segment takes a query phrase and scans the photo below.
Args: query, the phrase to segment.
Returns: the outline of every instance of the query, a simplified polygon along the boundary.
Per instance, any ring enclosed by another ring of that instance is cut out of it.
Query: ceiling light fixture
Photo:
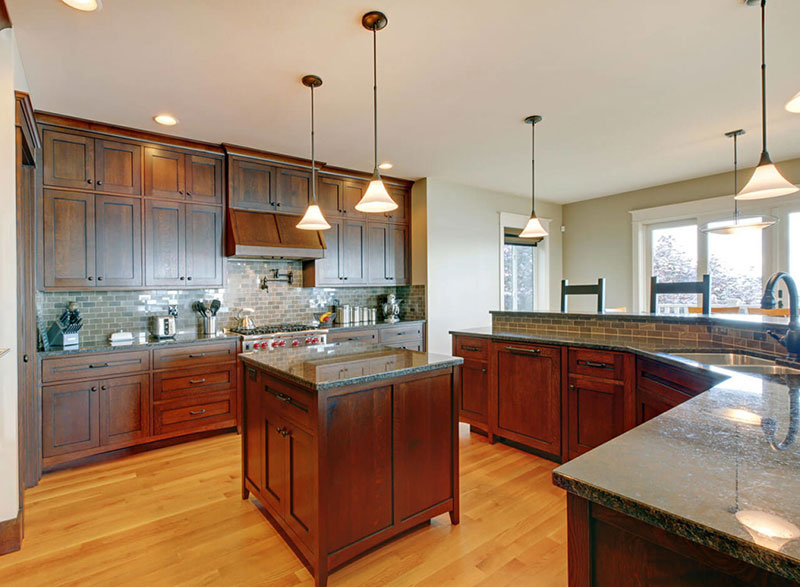
[[[322,79],[315,75],[306,75],[301,80],[304,86],[309,87],[311,91],[311,200],[305,213],[300,222],[296,225],[298,229],[309,230],[326,230],[331,228],[330,224],[325,220],[317,201],[316,185],[315,142],[314,89],[322,85]]]
[[[388,20],[384,13],[373,11],[365,14],[362,18],[362,26],[373,33],[373,76],[374,84],[373,88],[374,124],[374,171],[366,192],[359,202],[355,206],[356,210],[368,213],[382,213],[398,209],[397,203],[392,200],[381,178],[378,167],[377,128],[377,31],[386,27]]]
[[[101,0],[62,0],[63,3],[72,8],[85,12],[90,12],[95,11],[101,8],[102,6]]]
[[[531,165],[532,187],[532,202],[531,215],[525,227],[519,235],[522,238],[539,238],[548,236],[548,233],[537,217],[535,211],[535,125],[543,119],[538,115],[533,115],[525,118],[525,123],[531,125],[532,133],[532,151]]]
[[[167,114],[160,114],[153,117],[153,120],[157,123],[166,126],[173,126],[179,123],[177,119],[171,115]]]
[[[761,43],[762,63],[761,67],[762,79],[762,151],[760,161],[751,178],[739,194],[735,195],[736,199],[747,200],[770,198],[788,195],[800,190],[783,177],[772,162],[767,149],[766,81],[765,32],[765,12],[766,0],[761,0]]]
[[[393,164],[389,162],[384,162],[379,165],[378,164],[379,169],[387,170],[392,168],[393,166]]]
[[[700,227],[700,232],[725,235],[737,234],[745,231],[762,230],[772,226],[778,222],[778,217],[767,215],[742,217],[739,213],[739,205],[738,200],[734,197],[734,214],[732,218],[712,221],[705,224]],[[733,138],[734,150],[734,194],[738,194],[738,137],[745,134],[743,128],[725,133],[726,137]]]
[[[792,113],[800,113],[800,91],[786,104],[785,109]]]

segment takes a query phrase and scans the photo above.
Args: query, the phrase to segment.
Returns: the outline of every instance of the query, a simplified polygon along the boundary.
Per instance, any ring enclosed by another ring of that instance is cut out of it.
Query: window
[[[761,230],[748,230],[726,235],[708,233],[708,272],[711,277],[712,305],[732,307],[756,306],[760,304],[762,292],[763,254],[763,236]]]
[[[696,224],[665,224],[652,226],[650,231],[651,275],[657,277],[660,282],[677,282],[698,281],[698,230]],[[698,305],[698,296],[690,294],[669,294],[658,296],[658,313],[684,313],[689,307]]]
[[[800,280],[800,212],[789,213],[789,237],[788,241],[789,255],[789,271],[795,279]]]
[[[535,254],[537,242],[519,238],[520,229],[504,228],[503,255],[503,290],[502,303],[504,311],[525,311],[532,312],[534,308],[535,276]]]

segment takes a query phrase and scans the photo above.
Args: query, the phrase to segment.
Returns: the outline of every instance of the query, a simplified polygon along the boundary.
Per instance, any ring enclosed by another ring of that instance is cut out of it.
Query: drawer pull
[[[281,427],[277,427],[275,431],[283,437],[287,437],[289,435],[289,431],[286,429]]]
[[[87,367],[89,368],[92,369],[100,368],[104,368],[109,367],[109,363],[107,361],[106,363],[100,364],[91,364]]]
[[[486,368],[482,368],[481,371],[483,373],[487,373],[487,369]]]
[[[205,413],[206,411],[206,409],[200,409],[202,410],[191,411],[189,412],[191,416],[192,415],[200,415]]]
[[[538,355],[541,353],[541,349],[533,349],[514,347],[509,346],[505,349],[513,354],[516,354]]]
[[[203,379],[195,380],[189,380],[189,383],[193,385],[205,383],[206,382],[206,378],[201,378]]]
[[[272,395],[280,401],[287,403],[287,404],[304,412],[308,413],[309,409],[300,404],[295,402],[291,397],[285,394],[278,392],[274,391],[267,386],[265,386],[265,391]]]
[[[606,363],[602,362],[597,362],[585,360],[578,360],[577,363],[578,365],[583,366],[594,368],[608,369],[613,368]]]
[[[460,349],[473,352],[477,352],[481,351],[480,347],[462,345]]]
[[[197,358],[202,358],[206,356],[206,353],[201,353],[199,354],[190,354],[189,353],[188,358],[192,359]]]

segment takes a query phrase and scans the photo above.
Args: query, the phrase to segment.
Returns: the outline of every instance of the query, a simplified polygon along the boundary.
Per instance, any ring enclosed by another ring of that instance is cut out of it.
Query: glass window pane
[[[796,212],[789,215],[789,271],[796,280],[800,280],[800,213]]]
[[[712,282],[712,305],[729,307],[740,306],[759,306],[761,297],[762,277],[762,230],[741,230],[735,233],[725,235],[708,233],[709,272]]]
[[[690,225],[655,228],[651,229],[651,244],[652,260],[651,275],[656,276],[660,282],[678,282],[697,281],[698,255],[697,237],[698,233],[697,225]],[[658,295],[658,305],[657,312],[662,313],[687,313],[690,306],[699,306],[697,295],[683,294]]]
[[[535,248],[530,246],[522,246],[505,244],[504,248],[503,279],[503,309],[514,311],[533,311],[534,307],[534,254]]]

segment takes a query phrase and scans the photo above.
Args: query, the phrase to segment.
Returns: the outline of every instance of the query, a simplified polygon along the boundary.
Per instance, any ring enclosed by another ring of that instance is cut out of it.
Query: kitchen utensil
[[[211,307],[211,315],[215,317],[221,306],[220,300],[216,299],[215,298],[212,302]]]
[[[212,335],[216,334],[216,317],[213,312],[211,316],[205,316],[203,320],[203,335]]]

